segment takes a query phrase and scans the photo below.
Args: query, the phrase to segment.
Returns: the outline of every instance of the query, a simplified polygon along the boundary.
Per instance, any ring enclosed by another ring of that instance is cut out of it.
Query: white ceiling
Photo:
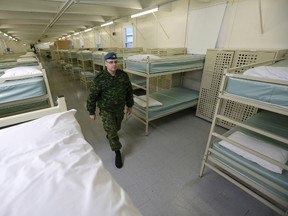
[[[166,4],[177,0],[0,0],[0,31],[9,35],[20,40],[24,43],[36,43],[40,40],[41,42],[48,41],[53,41],[58,37],[80,31],[84,30],[91,27],[98,26],[106,22],[117,19],[127,17],[142,10],[147,9],[154,6]],[[51,27],[51,21],[56,18],[56,22]],[[62,15],[61,10],[65,10]],[[58,14],[60,18],[57,19]]]

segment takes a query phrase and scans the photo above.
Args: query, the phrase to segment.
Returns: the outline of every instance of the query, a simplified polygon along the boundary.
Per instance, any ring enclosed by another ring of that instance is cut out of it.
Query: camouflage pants
[[[104,110],[100,110],[100,115],[102,119],[104,130],[106,131],[108,140],[109,140],[110,146],[113,152],[121,149],[122,146],[119,140],[118,133],[118,132],[121,128],[121,124],[124,117],[124,111],[116,112],[115,113],[103,111]]]

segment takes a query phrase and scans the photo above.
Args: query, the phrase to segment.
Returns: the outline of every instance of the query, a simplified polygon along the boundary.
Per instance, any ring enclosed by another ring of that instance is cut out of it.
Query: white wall
[[[4,52],[4,49],[9,48],[14,52],[12,53],[26,53],[28,49],[29,51],[30,49],[30,45],[24,45],[19,41],[15,41],[3,36],[4,37],[0,37],[0,54],[1,56]]]
[[[187,28],[189,17],[191,10],[208,7],[212,5],[216,5],[228,1],[222,0],[211,0],[210,2],[190,0],[180,0],[167,5],[161,6],[159,10],[155,15],[151,14],[141,17],[133,19],[128,18],[123,21],[119,21],[110,26],[104,28],[96,27],[93,31],[81,34],[84,39],[85,48],[93,48],[97,47],[97,32],[100,31],[101,41],[102,47],[124,47],[125,40],[124,35],[124,28],[128,25],[133,25],[134,33],[134,47],[153,48],[162,48],[187,47],[190,38],[188,37]],[[287,11],[288,5],[288,0],[261,0],[262,6],[262,10],[263,32],[261,32],[259,5],[259,0],[229,0],[227,6],[216,45],[217,48],[249,48],[258,49],[281,48],[288,48],[288,15]],[[74,48],[81,48],[80,40],[80,36],[73,36],[74,44]],[[215,47],[206,47],[210,49]],[[111,34],[115,31],[115,35]]]
[[[220,3],[222,4],[212,5],[207,7],[201,8],[195,8],[191,7],[189,11],[189,15],[187,27],[187,36],[186,47],[188,53],[205,54],[208,48],[215,47],[217,42],[218,37],[221,27],[226,8],[227,3]]]
[[[149,48],[166,48],[181,47],[185,47],[186,30],[188,1],[184,0],[185,1],[174,2],[167,6],[160,7],[158,12],[154,14],[156,15],[151,14],[138,18],[132,19],[133,24],[136,35],[137,46],[143,47],[144,49]]]
[[[239,1],[239,0],[232,3],[228,4],[221,30],[218,40],[217,47],[222,48],[288,48],[288,0],[261,0],[262,10],[263,32],[261,32],[259,4],[259,0],[245,0]]]

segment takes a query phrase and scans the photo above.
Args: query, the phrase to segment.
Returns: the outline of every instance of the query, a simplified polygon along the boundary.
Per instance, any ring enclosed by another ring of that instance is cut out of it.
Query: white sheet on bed
[[[247,70],[243,73],[244,75],[258,77],[274,79],[288,80],[288,67],[282,67],[264,66],[260,66],[258,67],[252,68]]]
[[[102,162],[90,145],[85,140],[83,136],[79,125],[74,117],[75,111],[68,111],[63,113],[50,115],[34,121],[11,127],[0,130],[0,215],[11,216],[88,216],[96,215],[108,216],[135,216],[140,215],[139,211],[133,206],[128,196],[125,192],[113,179],[109,173],[103,166]]]
[[[140,98],[134,97],[135,104],[136,103],[141,106],[144,107],[146,107],[147,96],[145,95],[143,95],[141,96],[138,97]],[[163,104],[160,102],[154,99],[155,98],[148,97],[148,107],[158,106],[162,106]]]
[[[42,74],[42,71],[38,68],[37,67],[39,66],[23,66],[21,67],[16,67],[9,69],[7,69],[1,77],[1,78],[5,78],[19,76],[23,76],[35,74]]]
[[[288,151],[272,144],[263,141],[238,131],[232,133],[228,138],[241,144],[242,145],[262,154],[279,162],[284,164],[287,162],[288,158]],[[219,142],[219,144],[238,154],[251,161],[252,161],[269,170],[281,174],[283,169],[280,167],[269,162],[234,145],[224,140],[223,140]]]

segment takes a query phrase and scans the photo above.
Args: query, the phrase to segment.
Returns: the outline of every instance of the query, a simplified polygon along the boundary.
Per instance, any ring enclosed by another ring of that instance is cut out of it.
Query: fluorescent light
[[[107,26],[113,24],[115,22],[112,21],[101,25],[101,27]]]
[[[8,37],[8,34],[4,33],[5,34],[3,35]]]
[[[74,33],[74,35],[79,35],[80,33],[81,32],[78,32]]]
[[[87,28],[89,29],[85,29],[84,32],[88,32],[92,30],[92,28]]]
[[[154,8],[149,10],[143,11],[139,13],[132,15],[131,14],[131,18],[133,18],[145,15],[150,13],[157,12],[158,11],[158,7]]]

